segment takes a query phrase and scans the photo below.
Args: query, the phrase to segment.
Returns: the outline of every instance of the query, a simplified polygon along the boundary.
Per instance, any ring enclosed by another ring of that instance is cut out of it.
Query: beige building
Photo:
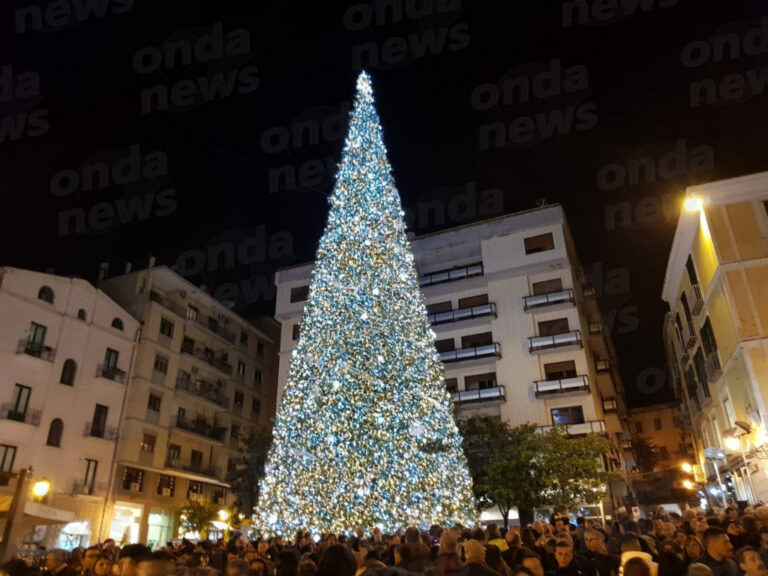
[[[104,293],[85,281],[7,267],[0,267],[0,367],[0,471],[16,473],[31,466],[35,480],[46,478],[53,486],[46,502],[29,502],[22,532],[24,539],[47,547],[83,545],[96,541],[105,516],[110,514],[106,504],[110,485],[113,480],[117,433],[127,387],[127,374],[131,365],[139,323]],[[4,480],[0,495],[10,496],[15,480]]]
[[[544,428],[564,423],[572,434],[604,434],[612,441],[613,453],[604,463],[608,469],[623,470],[623,448],[630,448],[624,403],[613,350],[597,308],[595,287],[589,285],[581,268],[563,210],[557,204],[415,238],[411,242],[421,286],[445,370],[446,383],[462,416],[487,415],[513,424],[534,423]],[[275,281],[277,286],[276,317],[282,324],[278,385],[278,399],[287,378],[291,353],[296,341],[313,265],[309,263],[278,271]],[[622,505],[627,486],[620,482],[612,492],[616,505]]]
[[[768,171],[688,188],[685,206],[678,223],[667,267],[663,295],[670,308],[665,326],[664,338],[680,394],[692,423],[697,458],[706,471],[711,495],[718,497],[715,464],[726,484],[735,486],[735,492],[728,495],[736,499],[768,499],[768,471],[764,460],[756,457],[765,455],[766,441],[765,424],[767,415],[765,401],[768,391]],[[726,449],[726,460],[705,458],[706,448]]]
[[[275,341],[208,294],[165,266],[151,266],[147,269],[101,280],[99,286],[141,322],[141,332],[130,382],[118,451],[116,479],[112,496],[113,517],[105,535],[117,540],[161,545],[178,535],[180,509],[193,500],[223,509],[234,501],[225,477],[238,455],[243,439],[251,430],[269,428],[274,415],[276,362]]]

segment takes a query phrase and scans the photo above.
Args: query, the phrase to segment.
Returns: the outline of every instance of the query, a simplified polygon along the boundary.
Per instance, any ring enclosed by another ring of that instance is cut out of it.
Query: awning
[[[39,524],[66,524],[77,520],[75,513],[50,506],[31,501],[28,501],[25,506],[24,515],[25,518],[31,518]],[[6,518],[12,499],[12,495],[0,495],[0,518]]]

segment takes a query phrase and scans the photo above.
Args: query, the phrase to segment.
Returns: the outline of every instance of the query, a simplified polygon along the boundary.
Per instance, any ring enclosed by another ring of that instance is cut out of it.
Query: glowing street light
[[[226,522],[229,518],[229,513],[228,511],[224,509],[220,509],[218,512],[218,517],[221,522]]]
[[[740,438],[732,436],[724,437],[724,443],[726,448],[730,451],[735,451],[733,452],[739,451],[740,447]]]
[[[686,473],[690,473],[689,474],[693,472],[693,466],[689,463],[686,462],[681,465],[681,469]]]
[[[702,209],[703,205],[701,198],[696,196],[687,196],[684,202],[684,207],[686,211],[691,212],[696,212]]]
[[[51,482],[44,478],[33,484],[32,489],[32,493],[36,499],[40,500],[46,497],[50,491],[51,487]]]
[[[684,480],[683,483],[683,487],[687,490],[692,490],[695,488],[694,483],[689,480]]]

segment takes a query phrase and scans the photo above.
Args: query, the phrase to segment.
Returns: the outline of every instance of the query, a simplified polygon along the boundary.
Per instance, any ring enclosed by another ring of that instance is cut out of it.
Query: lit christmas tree
[[[292,536],[300,528],[314,533],[344,532],[376,526],[391,531],[408,526],[474,524],[476,516],[470,479],[435,343],[405,230],[404,216],[387,157],[369,77],[364,71],[357,80],[357,92],[324,234],[320,240],[308,298],[276,422],[257,509],[257,524],[269,532]]]

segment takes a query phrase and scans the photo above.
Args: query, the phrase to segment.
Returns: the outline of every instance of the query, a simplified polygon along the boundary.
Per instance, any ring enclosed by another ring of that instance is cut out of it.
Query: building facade
[[[557,424],[566,425],[572,434],[605,434],[611,441],[613,449],[605,464],[608,469],[623,470],[622,450],[630,447],[625,406],[613,348],[597,308],[594,286],[590,286],[581,269],[562,207],[554,205],[415,238],[411,242],[421,286],[445,371],[446,384],[460,410],[460,417],[487,416],[498,418],[511,424],[534,423],[544,428]],[[291,354],[296,342],[313,264],[309,263],[281,270],[276,275],[276,319],[282,323],[278,380],[278,402],[287,378]],[[626,493],[625,483],[612,487],[613,503],[619,504]]]
[[[721,500],[720,487],[727,487],[727,497],[736,500],[768,499],[768,471],[765,464],[766,395],[768,386],[768,171],[756,174],[689,187],[669,257],[662,296],[669,306],[664,332],[665,345],[683,407],[691,420],[697,460],[706,472],[710,498]]]
[[[107,502],[110,486],[113,481],[117,434],[127,388],[127,375],[133,358],[139,323],[104,293],[85,281],[2,266],[0,270],[0,367],[0,472],[16,472],[32,466],[34,480],[45,478],[51,482],[51,492],[44,503],[29,502],[23,533],[25,537],[47,547],[83,545],[95,540],[108,512]],[[9,494],[13,483],[5,480],[0,492]],[[45,525],[58,521],[57,527]]]
[[[240,454],[244,438],[252,431],[269,429],[274,415],[276,364],[276,341],[168,267],[151,265],[147,269],[101,280],[98,285],[142,324],[141,334],[131,375],[117,456],[116,478],[111,503],[113,514],[106,535],[123,542],[141,542],[156,546],[178,536],[181,509],[193,500],[218,509],[232,505],[233,499],[226,478]]]

